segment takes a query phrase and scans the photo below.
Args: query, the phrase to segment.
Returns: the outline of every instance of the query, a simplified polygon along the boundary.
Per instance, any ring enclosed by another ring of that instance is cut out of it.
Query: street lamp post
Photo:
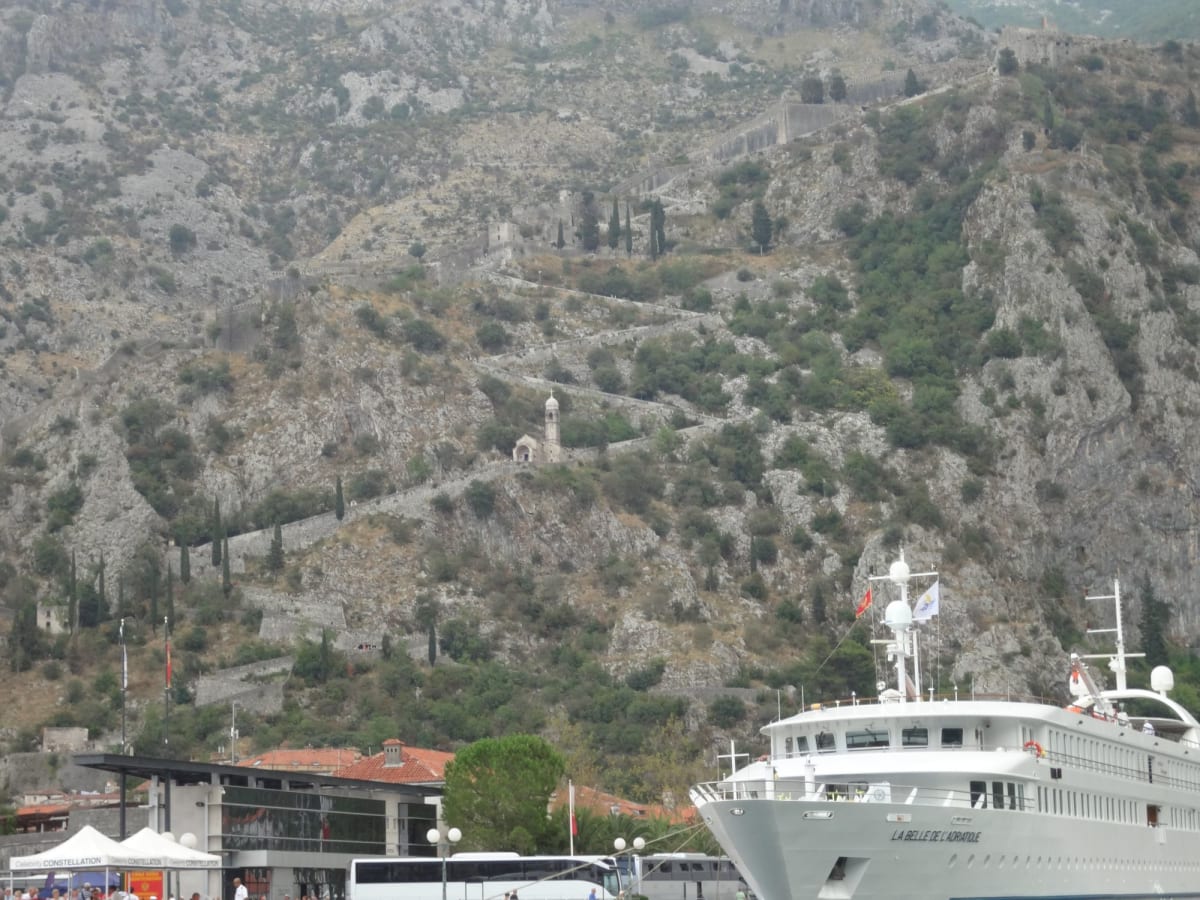
[[[645,839],[639,836],[634,838],[630,848],[623,836],[615,838],[613,844],[618,857],[629,848],[628,852],[631,858],[627,869],[630,876],[630,884],[627,889],[623,882],[620,889],[628,894],[635,893],[641,894],[640,873],[634,859],[635,854],[645,849],[646,845]]]
[[[451,847],[462,839],[462,831],[456,827],[450,827],[444,831],[440,828],[436,827],[428,830],[426,836],[427,840],[438,848],[438,852],[442,860],[442,900],[447,900],[447,861]]]

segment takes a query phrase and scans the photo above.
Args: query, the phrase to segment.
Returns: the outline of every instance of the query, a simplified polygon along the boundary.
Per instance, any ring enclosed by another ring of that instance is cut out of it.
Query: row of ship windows
[[[1169,862],[1101,857],[1092,858],[1078,857],[1007,856],[1002,855],[993,859],[991,855],[979,856],[972,854],[963,859],[957,854],[952,854],[948,861],[948,868],[954,868],[960,864],[968,868],[1025,869],[1091,870],[1122,871],[1120,870],[1181,872],[1188,871],[1200,871],[1200,861],[1189,860]]]
[[[1152,804],[1145,804],[1135,801],[1066,790],[1038,786],[1037,807],[1040,812],[1079,818],[1134,824],[1158,825],[1160,808]]]
[[[812,752],[834,752],[837,748],[835,735],[830,732],[821,732],[812,736],[811,744],[807,735],[784,737],[784,756],[802,755]],[[890,746],[890,736],[887,730],[864,729],[845,732],[845,746],[849,750],[876,748],[886,748]],[[901,728],[900,747],[928,747],[930,743],[929,729],[925,727]],[[964,729],[960,727],[948,727],[940,729],[940,746],[962,748],[964,739]]]
[[[1072,763],[1078,767],[1148,782],[1155,782],[1192,790],[1200,790],[1200,765],[1189,761],[1171,760],[1169,768],[1165,758],[1157,755],[1147,756],[1144,750],[1137,750],[1112,741],[1100,740],[1051,729],[1047,735],[1048,745],[1046,749],[1051,757]]]

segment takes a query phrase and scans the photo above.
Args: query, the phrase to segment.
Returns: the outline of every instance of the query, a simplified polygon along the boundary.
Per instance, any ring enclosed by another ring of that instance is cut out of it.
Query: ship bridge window
[[[836,749],[835,740],[833,733],[822,732],[817,734],[815,738],[816,748],[818,752],[830,752]]]
[[[808,740],[807,736],[798,736],[796,739],[796,752],[802,754],[809,752]]]
[[[846,749],[885,748],[889,746],[889,736],[887,730],[873,730],[869,728],[864,730],[850,731],[846,732]]]
[[[941,745],[944,747],[963,747],[963,728],[941,728]]]
[[[911,727],[902,730],[902,746],[909,747],[921,747],[928,746],[928,729],[924,727]]]
[[[785,737],[784,746],[784,753],[785,757],[791,757],[793,752],[793,738],[790,736]]]

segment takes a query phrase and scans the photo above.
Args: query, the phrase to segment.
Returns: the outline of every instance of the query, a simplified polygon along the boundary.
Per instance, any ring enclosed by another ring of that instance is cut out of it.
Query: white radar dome
[[[910,568],[902,557],[892,563],[889,569],[889,580],[896,584],[903,584],[909,579],[910,573]]]
[[[1164,694],[1174,689],[1175,684],[1172,670],[1166,666],[1157,666],[1152,670],[1150,680],[1152,690],[1161,694]]]
[[[911,626],[913,618],[912,610],[904,600],[894,600],[888,604],[885,611],[884,622],[888,628],[906,628]]]

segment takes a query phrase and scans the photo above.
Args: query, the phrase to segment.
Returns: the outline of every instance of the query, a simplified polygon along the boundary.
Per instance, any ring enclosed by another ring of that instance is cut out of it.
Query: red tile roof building
[[[355,748],[306,748],[286,748],[268,751],[251,757],[239,760],[236,765],[276,771],[310,772],[331,775],[363,759],[363,754]]]
[[[445,765],[454,758],[454,753],[410,747],[397,739],[389,739],[383,742],[383,752],[363,759],[333,773],[339,777],[402,784],[443,785],[445,780]]]
[[[619,815],[637,819],[660,819],[679,824],[691,821],[695,818],[696,810],[691,804],[673,808],[660,804],[636,803],[594,788],[575,785],[575,805],[577,810],[585,810],[597,816]],[[555,810],[568,804],[567,791],[557,791],[551,800],[550,809]]]

